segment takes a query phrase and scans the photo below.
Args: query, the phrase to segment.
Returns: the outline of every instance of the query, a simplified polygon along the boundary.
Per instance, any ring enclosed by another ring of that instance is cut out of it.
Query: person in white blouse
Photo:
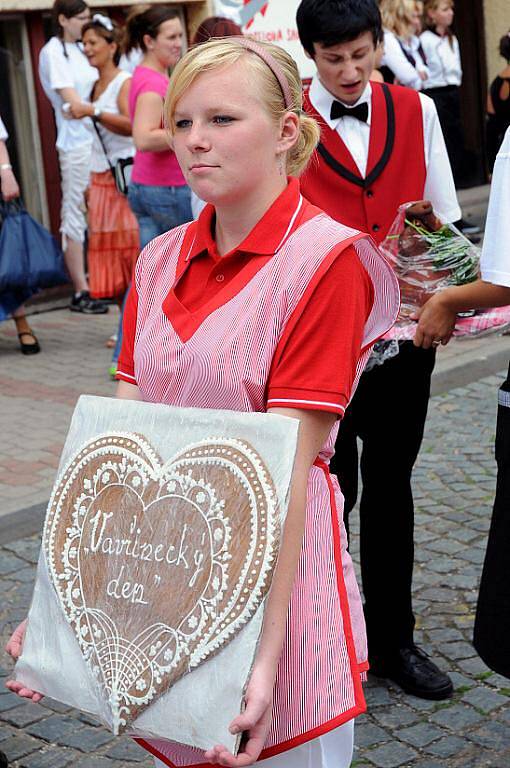
[[[70,118],[69,111],[72,105],[86,100],[97,77],[97,70],[90,66],[79,43],[82,28],[90,19],[90,11],[84,0],[55,0],[53,7],[53,17],[57,32],[41,50],[39,60],[39,76],[44,90],[54,109],[57,129],[57,146],[61,175],[61,187],[62,197],[60,230],[62,234],[65,262],[74,287],[74,294],[70,304],[70,310],[90,314],[105,313],[108,309],[104,303],[91,299],[84,264],[84,245],[86,226],[84,193],[89,179],[92,142],[92,124]]]
[[[23,302],[31,295],[32,291],[19,290],[14,292],[4,292],[0,294],[0,321],[12,316],[15,323],[21,352],[26,355],[32,355],[40,352],[40,345],[26,318],[25,309]],[[20,196],[20,189],[12,167],[6,143],[8,138],[8,133],[0,116],[0,200],[7,202],[14,200]],[[0,753],[0,768],[3,766],[2,759],[3,753]]]
[[[464,156],[463,148],[464,144],[460,110],[460,87],[462,80],[462,68],[458,41],[451,29],[454,17],[453,0],[426,0],[424,10],[425,29],[420,36],[420,41],[426,56],[429,75],[425,85],[425,93],[433,99],[436,105],[441,123],[455,180],[458,182],[462,177],[462,168]]]
[[[415,0],[381,0],[380,6],[384,30],[384,53],[381,65],[389,80],[405,86],[420,90],[424,87],[428,77],[428,70],[424,53],[416,33],[421,21],[418,6]]]
[[[481,279],[467,285],[448,288],[432,297],[421,309],[414,343],[426,348],[435,343],[447,343],[452,335],[457,313],[475,308],[485,308],[510,304],[510,156],[510,131],[509,127],[495,162],[481,261]],[[488,667],[510,679],[510,570],[508,565],[510,542],[510,364],[507,376],[498,393],[498,413],[495,450],[498,468],[497,487],[486,555],[480,587],[474,634],[474,646]]]

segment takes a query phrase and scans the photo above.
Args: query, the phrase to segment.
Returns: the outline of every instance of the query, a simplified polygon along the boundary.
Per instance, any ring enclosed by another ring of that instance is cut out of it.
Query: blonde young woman
[[[123,347],[118,366],[118,397],[183,406],[277,413],[299,420],[300,433],[288,516],[257,654],[245,696],[246,709],[229,725],[232,733],[245,732],[239,755],[235,756],[219,743],[204,752],[170,741],[164,751],[147,743],[160,766],[220,765],[241,768],[262,759],[264,765],[297,768],[348,768],[352,759],[353,719],[365,709],[361,682],[367,668],[363,613],[342,521],[342,494],[327,468],[339,423],[375,340],[391,325],[398,308],[398,292],[393,274],[367,236],[337,223],[302,197],[297,178],[308,162],[320,135],[316,122],[302,112],[302,87],[295,62],[279,47],[236,38],[202,44],[189,51],[175,68],[164,110],[175,152],[187,181],[199,197],[208,202],[197,222],[177,227],[152,241],[140,255],[125,312]],[[20,652],[24,625],[19,627],[7,648],[15,656]],[[30,698],[35,694],[10,681],[9,687]]]
[[[381,66],[385,69],[387,79],[391,79],[401,85],[420,90],[424,89],[428,74],[425,55],[417,35],[421,21],[420,8],[415,0],[381,0],[380,7],[384,30],[384,54]]]

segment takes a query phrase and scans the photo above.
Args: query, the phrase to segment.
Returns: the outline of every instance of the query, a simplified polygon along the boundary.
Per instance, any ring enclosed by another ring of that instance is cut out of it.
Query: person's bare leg
[[[66,248],[64,252],[65,263],[73,284],[75,293],[83,291],[88,291],[88,284],[84,268],[83,244],[68,237],[66,239]]]
[[[15,323],[17,333],[20,339],[20,342],[26,346],[38,346],[37,340],[26,318],[24,304],[15,310],[12,314],[12,317]]]

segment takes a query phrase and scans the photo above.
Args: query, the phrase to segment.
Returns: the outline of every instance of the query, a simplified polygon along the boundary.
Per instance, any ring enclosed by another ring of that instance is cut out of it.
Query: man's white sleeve
[[[455,222],[461,218],[461,211],[458,201],[452,172],[443,134],[434,102],[427,96],[420,94],[423,116],[426,171],[426,180],[424,194],[424,199],[430,200],[437,215],[445,222]]]

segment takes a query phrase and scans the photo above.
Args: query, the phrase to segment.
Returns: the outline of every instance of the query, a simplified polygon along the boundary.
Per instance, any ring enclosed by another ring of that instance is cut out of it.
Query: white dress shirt
[[[423,198],[431,201],[437,215],[445,222],[452,222],[461,219],[461,213],[457,198],[453,177],[439,120],[434,102],[427,96],[418,94],[422,107],[426,172],[426,180]],[[372,85],[368,83],[361,97],[352,107],[362,103],[367,103],[369,108],[367,123],[348,116],[332,120],[330,116],[332,103],[336,99],[322,84],[316,75],[310,86],[309,97],[312,104],[324,121],[332,130],[337,132],[348,148],[362,177],[366,176],[372,118]],[[414,137],[410,137],[410,151],[413,150]]]
[[[509,127],[497,156],[494,168],[485,231],[484,241],[481,258],[481,275],[483,280],[502,286],[510,287],[510,129]]]
[[[386,30],[384,32],[384,54],[381,63],[382,66],[387,66],[394,75],[400,85],[413,88],[415,90],[420,90],[425,87],[424,82],[419,74],[419,70],[428,71],[424,63],[417,51],[418,46],[416,43],[416,51],[413,50],[413,55],[417,61],[417,67],[413,66],[408,60],[403,52],[399,41],[393,32]]]
[[[427,30],[421,34],[420,39],[427,61],[429,76],[423,87],[429,89],[451,85],[460,86],[462,79],[462,70],[458,40],[454,35],[451,40],[447,35],[442,37],[429,30]]]

